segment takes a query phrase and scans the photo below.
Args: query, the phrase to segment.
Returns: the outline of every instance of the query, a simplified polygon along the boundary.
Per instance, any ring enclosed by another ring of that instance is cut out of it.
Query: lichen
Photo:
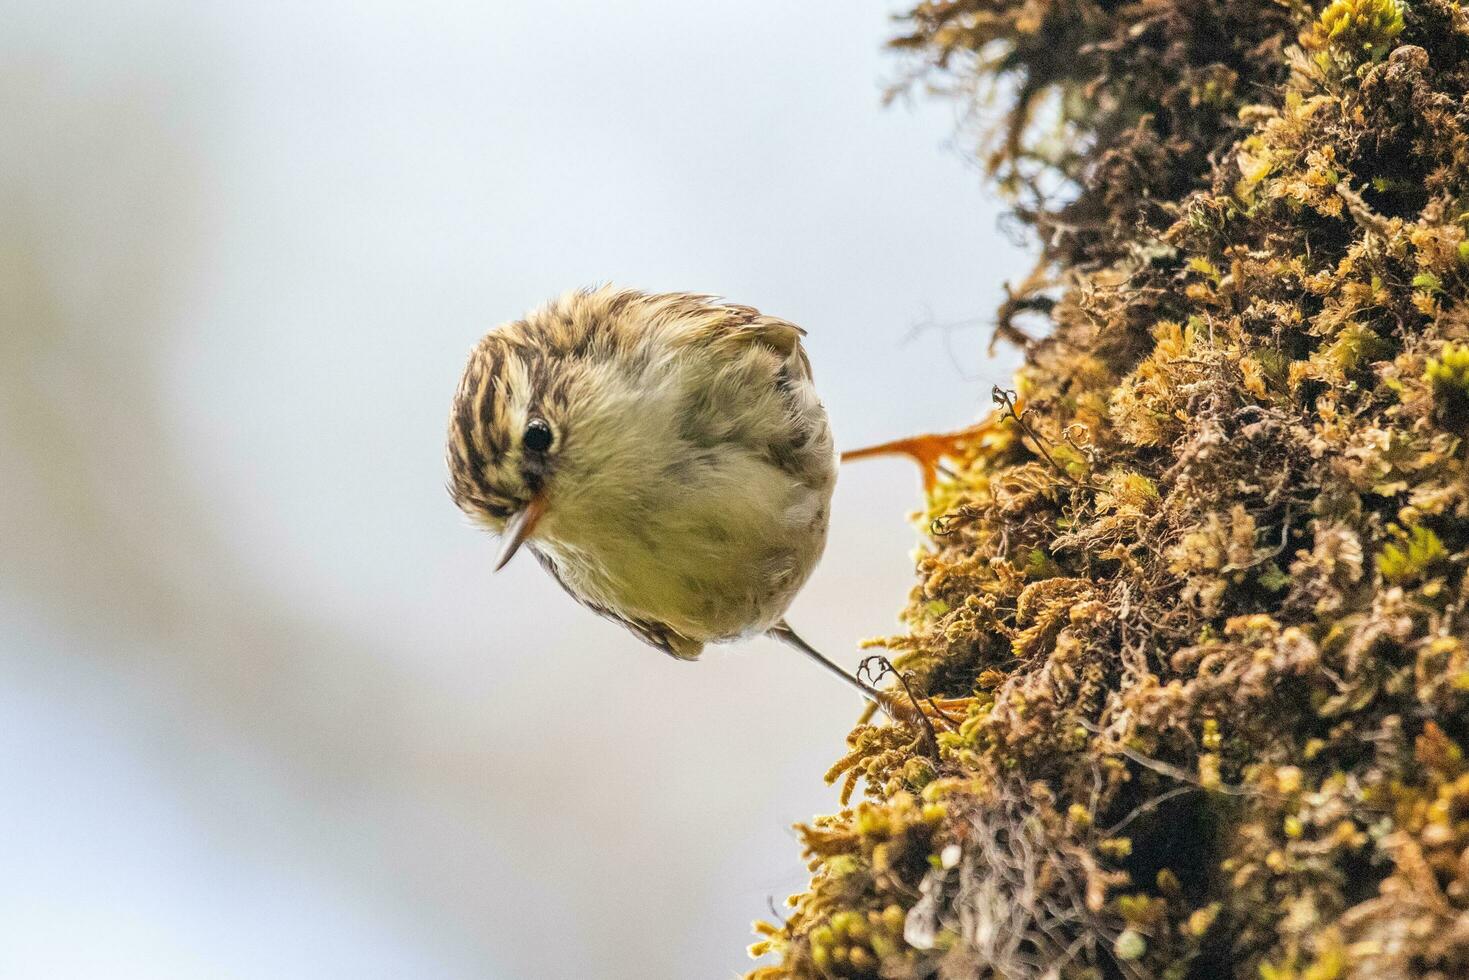
[[[997,337],[1023,345],[1026,361],[983,437],[965,444],[925,503],[923,549],[902,635],[877,641],[918,688],[968,705],[933,749],[904,726],[859,725],[828,777],[862,800],[800,829],[813,877],[782,922],[762,924],[757,980],[851,977],[1260,977],[1268,980],[1469,975],[1469,419],[1469,15],[1453,0],[1334,0],[1328,5],[1252,0],[926,0],[910,12],[897,44],[930,87],[976,101],[975,119],[990,122],[978,151],[1039,245],[1038,265],[998,311]]]

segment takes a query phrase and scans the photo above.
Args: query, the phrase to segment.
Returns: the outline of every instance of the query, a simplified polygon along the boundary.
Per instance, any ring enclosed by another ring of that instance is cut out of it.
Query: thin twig
[[[1287,545],[1290,529],[1290,523],[1293,517],[1291,509],[1288,505],[1285,509],[1285,517],[1281,527],[1281,537],[1279,545],[1272,551],[1256,557],[1251,561],[1242,565],[1227,564],[1219,571],[1226,573],[1248,570],[1277,557],[1284,551]]]
[[[1118,742],[1115,746],[1117,752],[1132,761],[1153,771],[1187,784],[1191,787],[1237,796],[1264,796],[1273,795],[1259,789],[1222,782],[1207,786],[1191,772],[1173,764],[1147,756]],[[1077,723],[1092,734],[1101,735],[1101,729],[1094,724],[1081,718]]]
[[[1375,212],[1359,193],[1352,189],[1347,179],[1344,178],[1335,185],[1335,192],[1343,201],[1350,216],[1364,231],[1375,234],[1386,240],[1391,234],[1391,226],[1388,220]]]
[[[1103,832],[1103,837],[1114,837],[1131,822],[1145,813],[1157,808],[1167,801],[1180,795],[1197,791],[1201,787],[1190,785],[1176,787],[1150,799],[1132,810],[1127,816]]]
[[[992,391],[992,396],[996,404],[1004,408],[1010,417],[1014,419],[1023,432],[1028,435],[1048,464],[1062,477],[1075,486],[1083,485],[1074,478],[1052,458],[1044,443],[1024,420],[1021,414],[1016,413],[1012,393],[996,385]]]

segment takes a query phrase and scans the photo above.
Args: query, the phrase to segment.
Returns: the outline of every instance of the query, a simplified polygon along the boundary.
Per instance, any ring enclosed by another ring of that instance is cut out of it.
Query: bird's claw
[[[859,664],[857,676],[872,687],[890,673],[897,677],[904,693],[878,692],[877,704],[894,720],[923,730],[936,745],[935,726],[946,731],[956,731],[973,698],[943,699],[917,696],[908,677],[896,669],[889,659],[881,655],[870,655]],[[960,717],[956,719],[950,711],[957,712]]]

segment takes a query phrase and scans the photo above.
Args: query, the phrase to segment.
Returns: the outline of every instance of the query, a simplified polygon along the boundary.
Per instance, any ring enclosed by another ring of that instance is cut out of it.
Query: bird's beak
[[[531,536],[544,513],[545,505],[545,495],[543,491],[538,493],[519,511],[508,520],[502,533],[503,543],[494,570],[499,571],[511,560],[523,542]]]

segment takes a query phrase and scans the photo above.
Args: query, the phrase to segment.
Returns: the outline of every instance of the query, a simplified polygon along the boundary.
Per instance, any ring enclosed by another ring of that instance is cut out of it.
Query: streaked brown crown
[[[667,299],[635,291],[605,287],[572,292],[548,303],[521,319],[494,327],[473,349],[453,402],[448,437],[449,490],[456,504],[473,518],[498,529],[509,515],[526,503],[546,477],[560,443],[568,436],[568,391],[584,373],[589,359],[619,356],[637,339],[651,306],[669,313]],[[523,452],[520,443],[528,418],[542,418],[550,424],[555,440],[550,456]]]

